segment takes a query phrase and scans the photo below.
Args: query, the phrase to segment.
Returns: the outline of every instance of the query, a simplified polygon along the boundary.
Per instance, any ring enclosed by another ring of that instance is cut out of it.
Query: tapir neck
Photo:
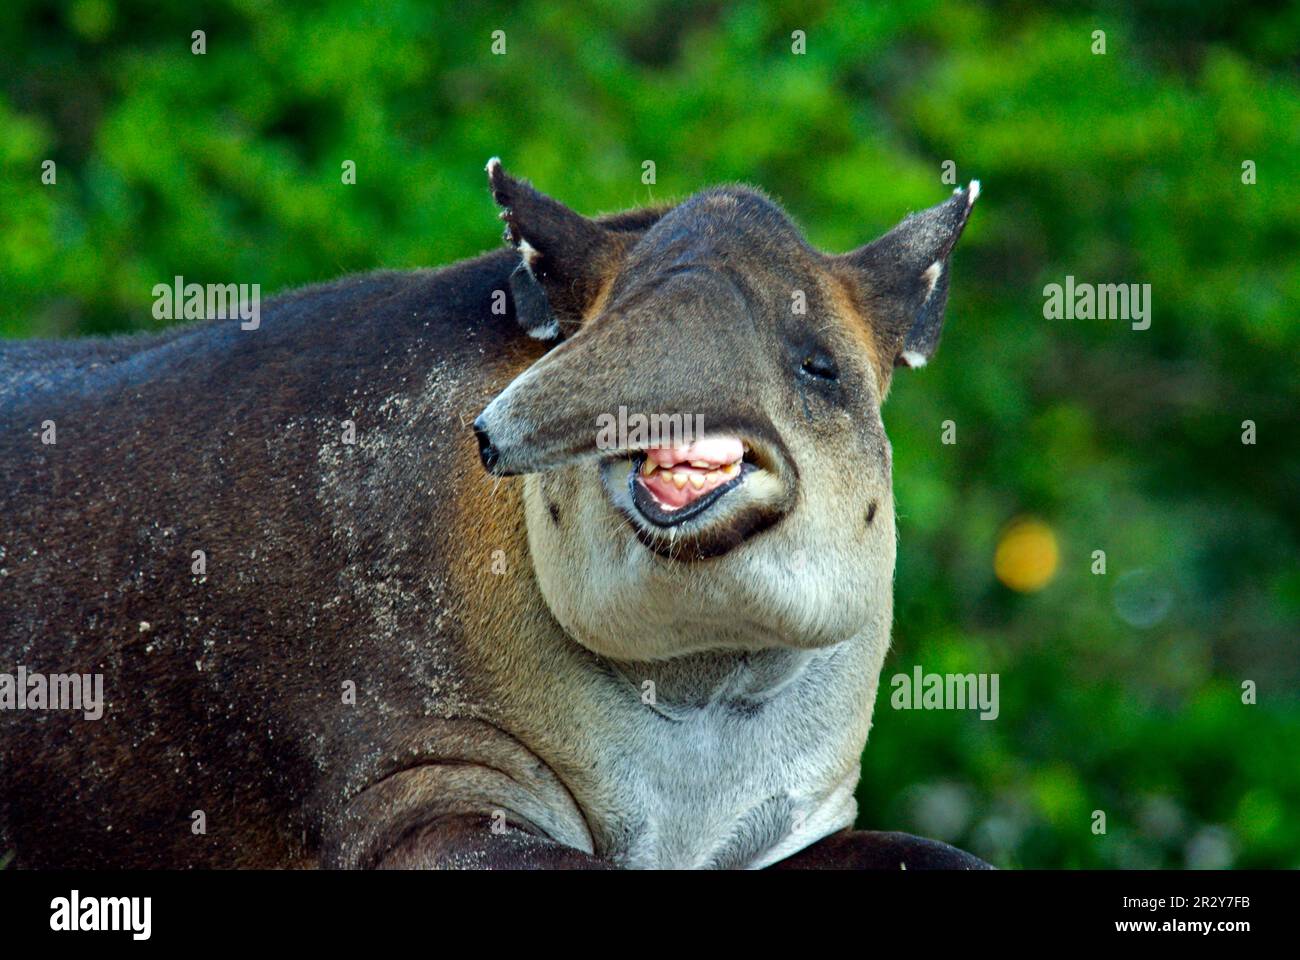
[[[610,668],[635,687],[646,707],[672,719],[683,719],[695,711],[721,705],[736,709],[756,708],[778,695],[799,678],[815,652],[803,650],[769,648],[752,651],[726,651],[691,654],[664,660],[633,662],[609,660]]]

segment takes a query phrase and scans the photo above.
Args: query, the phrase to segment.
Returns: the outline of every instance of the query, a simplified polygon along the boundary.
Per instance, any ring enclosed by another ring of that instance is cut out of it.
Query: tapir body
[[[955,849],[904,835],[853,832],[855,787],[891,623],[894,529],[887,442],[878,420],[833,407],[822,361],[786,428],[754,405],[721,395],[713,374],[690,368],[690,384],[670,382],[647,346],[648,312],[679,317],[678,334],[659,337],[665,353],[721,303],[742,314],[776,276],[762,248],[754,270],[706,238],[729,226],[758,246],[785,216],[757,192],[724,187],[675,207],[587,221],[489,167],[513,246],[441,270],[368,274],[298,291],[264,303],[258,329],[218,319],[140,337],[4,344],[0,357],[0,672],[102,675],[103,717],[56,709],[0,710],[0,845],[23,867],[546,867],[981,866]],[[695,412],[760,452],[709,510],[685,524],[620,514],[645,450],[596,451],[590,413],[626,403]],[[937,333],[922,326],[974,192],[936,208],[956,224],[921,254],[944,268],[884,323],[891,334],[854,333],[838,345],[837,380],[865,377],[863,408],[879,409],[896,355],[932,350]],[[828,418],[851,432],[869,462],[843,491],[854,540],[827,560],[806,540],[782,542],[817,503],[810,462],[785,435],[807,423],[812,451]],[[796,325],[885,310],[885,282],[837,285],[831,268]],[[752,365],[730,375],[748,397],[771,372]],[[854,587],[851,617],[833,588],[801,581],[827,575]],[[614,378],[611,356],[637,357],[637,374]],[[782,286],[769,298],[786,312],[792,299]]]

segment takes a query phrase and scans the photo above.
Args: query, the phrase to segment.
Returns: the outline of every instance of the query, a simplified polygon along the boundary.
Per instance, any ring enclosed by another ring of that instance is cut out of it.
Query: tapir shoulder
[[[286,377],[300,386],[314,385],[322,395],[360,370],[374,378],[376,368],[363,366],[371,360],[398,373],[394,358],[400,350],[423,351],[429,361],[451,357],[465,374],[473,373],[475,357],[491,361],[520,339],[505,279],[514,263],[510,252],[501,251],[436,270],[373,271],[282,292],[259,303],[257,322],[218,318],[178,323],[163,330],[123,335],[57,339],[0,341],[0,408],[15,412],[32,405],[47,407],[86,402],[98,404],[130,389],[136,406],[173,388],[220,383],[226,396],[238,391],[263,392],[269,400],[282,395]],[[299,392],[295,402],[308,403],[311,397]]]

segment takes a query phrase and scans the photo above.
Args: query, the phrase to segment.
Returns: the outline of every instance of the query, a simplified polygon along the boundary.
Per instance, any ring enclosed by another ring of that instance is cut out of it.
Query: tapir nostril
[[[482,424],[482,417],[474,420],[473,427],[478,443],[480,457],[484,467],[490,471],[494,470],[499,458],[498,451],[492,443],[485,428]]]

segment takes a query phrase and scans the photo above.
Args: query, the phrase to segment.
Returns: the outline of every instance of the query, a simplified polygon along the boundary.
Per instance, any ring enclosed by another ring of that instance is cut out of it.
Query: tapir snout
[[[675,271],[665,280],[629,284],[630,290],[608,311],[596,317],[520,375],[477,416],[473,425],[484,467],[498,476],[544,471],[587,457],[621,454],[637,447],[636,437],[621,437],[612,445],[598,442],[602,423],[639,416],[651,421],[681,425],[684,436],[656,438],[665,445],[687,445],[701,426],[705,435],[738,435],[761,445],[778,465],[789,461],[785,446],[764,402],[773,395],[761,385],[777,375],[763,354],[752,307],[726,278],[703,267],[689,272]]]

